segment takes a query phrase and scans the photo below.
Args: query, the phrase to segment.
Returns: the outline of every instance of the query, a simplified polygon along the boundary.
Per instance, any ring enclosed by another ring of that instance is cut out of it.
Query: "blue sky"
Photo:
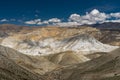
[[[2,23],[16,23],[21,24],[25,21],[27,21],[35,19],[47,20],[53,18],[58,18],[62,20],[63,21],[67,21],[70,16],[70,15],[75,13],[80,15],[84,15],[87,13],[85,12],[90,12],[95,9],[100,10],[98,11],[103,12],[107,14],[113,13],[120,12],[120,0],[18,0],[1,0],[0,5],[0,20],[3,20]],[[6,22],[5,20],[6,18]]]

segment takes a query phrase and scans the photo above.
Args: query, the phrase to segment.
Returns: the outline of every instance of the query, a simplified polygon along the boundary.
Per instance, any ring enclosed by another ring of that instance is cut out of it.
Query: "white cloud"
[[[36,21],[35,23],[32,19],[31,21],[26,21],[25,24],[36,24]]]
[[[42,25],[44,23],[41,22],[39,22],[35,24],[39,25]]]
[[[60,23],[62,21],[60,19],[56,18],[52,18],[48,20],[41,21],[41,19],[37,19],[28,21],[25,21],[25,24],[34,25],[39,25],[48,24],[52,23],[52,24],[56,23]]]
[[[5,19],[1,19],[0,22],[8,22],[10,20]]]
[[[101,12],[96,9],[92,10],[89,14],[87,11],[86,15],[81,15],[81,16],[78,14],[71,14],[68,20],[70,22],[76,22],[81,25],[88,24],[94,24],[98,23],[111,22],[119,22],[120,24],[120,12],[116,13],[112,13],[108,14]],[[112,18],[116,18],[113,20],[111,20]]]
[[[111,17],[120,18],[120,13],[119,12],[117,13],[111,13],[110,15]]]
[[[53,24],[51,25],[66,26],[71,26],[69,25],[73,26],[77,25],[92,24],[100,23],[109,22],[120,22],[120,12],[115,13],[111,13],[107,14],[103,12],[98,11],[100,10],[95,9],[90,12],[86,12],[86,14],[84,15],[77,14],[75,13],[70,15],[69,19],[68,17],[68,22],[62,22],[61,19],[55,18],[53,18],[46,20],[41,21],[41,19],[37,19],[28,21],[25,22],[25,24],[41,25],[45,24],[46,25]]]
[[[58,23],[62,21],[61,20],[57,18],[51,18],[53,19],[49,19],[48,22],[54,23]]]
[[[34,20],[26,21],[25,24],[29,24],[33,25],[40,24],[41,20],[42,19],[36,19]]]
[[[120,19],[116,19],[118,20],[107,20],[104,22],[115,22],[120,23]]]
[[[72,14],[71,16],[70,14],[69,21],[74,21],[72,22],[76,21],[79,22],[81,18],[79,14]]]
[[[95,9],[91,11],[90,14],[95,15],[99,14],[100,12],[96,9]]]
[[[59,23],[56,23],[56,25],[64,27],[71,27],[81,25],[79,23],[75,22],[63,22]]]
[[[82,25],[85,24],[95,24],[100,22],[104,22],[109,16],[104,13],[99,12],[97,9],[92,10],[90,13],[86,13],[86,15],[79,16],[81,15],[78,14],[73,14],[69,17],[69,21],[73,21],[78,23]]]
[[[50,23],[46,20],[42,22],[44,23],[42,24],[48,24]]]

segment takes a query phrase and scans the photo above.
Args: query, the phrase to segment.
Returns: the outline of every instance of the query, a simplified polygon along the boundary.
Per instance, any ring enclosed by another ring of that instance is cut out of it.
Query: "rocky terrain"
[[[120,46],[120,29],[101,29],[101,33],[104,34],[100,39],[101,42],[104,43],[112,45]]]
[[[104,52],[114,49],[116,47],[114,47],[100,43],[100,42],[96,40],[98,40],[103,39],[101,38],[105,36],[103,36],[101,31],[95,28],[89,27],[80,27],[76,28],[72,27],[73,28],[57,27],[53,26],[49,27],[32,27],[34,28],[30,30],[28,29],[22,29],[18,32],[16,32],[16,34],[11,35],[3,39],[2,38],[1,45],[12,48],[19,51],[20,52],[30,55],[43,55],[47,54],[63,52],[64,51],[68,51],[83,52],[93,53],[94,52],[99,52],[103,51]]]
[[[111,22],[107,22],[105,23],[99,24],[89,25],[89,26],[99,29],[102,35],[103,36],[99,36],[102,37],[98,40],[101,41],[103,43],[114,45],[120,46],[120,23],[115,22],[117,23]]]
[[[87,54],[97,52],[108,52],[113,50],[117,48],[117,47],[104,44],[102,44],[102,43],[98,41],[94,38],[93,37],[86,34],[81,34],[73,37],[67,38],[66,38],[62,40],[56,40],[53,38],[47,38],[43,40],[39,40],[39,41],[28,39],[30,40],[22,40],[17,38],[11,37],[5,38],[1,43],[1,45],[12,48],[19,51],[20,52],[21,52],[28,55],[41,55],[52,54],[61,52],[66,51],[74,51],[78,53],[79,52],[83,52],[83,53],[85,52]]]
[[[120,35],[119,37],[120,31],[117,29],[100,29],[88,26],[68,27],[49,26],[45,27],[34,27],[20,26],[8,24],[2,24],[4,25],[0,25],[0,58],[2,62],[0,62],[0,68],[1,72],[0,75],[1,80],[119,80],[119,59],[120,47],[119,49],[120,43]]]
[[[19,53],[16,51],[12,49],[0,46],[0,62],[1,60],[0,65],[0,80],[47,80],[43,78],[45,77],[43,77],[39,75],[24,68],[19,65],[18,64],[16,60],[19,60],[20,59],[20,55],[21,55],[23,54]],[[27,58],[25,58],[26,56],[25,57],[23,56],[25,55],[21,56],[23,60]]]
[[[119,68],[120,64],[120,60],[119,62],[120,58],[119,59],[120,55],[120,48],[118,49],[117,49],[113,51],[108,54],[104,55],[100,57],[87,62],[81,64],[77,64],[73,66],[70,66],[61,70],[57,70],[52,73],[56,72],[60,74],[59,75],[57,75],[62,77],[62,80],[119,80],[120,78],[120,68],[119,70],[120,66]],[[54,76],[54,74],[50,73],[49,73],[45,75],[49,75]]]

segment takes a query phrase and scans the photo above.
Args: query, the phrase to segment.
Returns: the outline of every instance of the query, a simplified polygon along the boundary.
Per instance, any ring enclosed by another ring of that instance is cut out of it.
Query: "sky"
[[[119,15],[120,9],[120,0],[0,0],[0,23],[2,24],[9,23],[14,24],[35,25],[52,24],[66,25],[69,24],[93,24],[101,22],[107,22],[111,21],[116,22],[116,19],[118,23],[120,20],[119,21],[120,13]],[[103,20],[98,20],[102,15]],[[92,20],[89,19],[91,18]],[[118,16],[115,16],[116,15]]]

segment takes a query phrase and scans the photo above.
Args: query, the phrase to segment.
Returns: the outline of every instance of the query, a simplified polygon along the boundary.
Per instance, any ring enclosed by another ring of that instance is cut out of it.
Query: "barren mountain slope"
[[[102,34],[100,39],[99,40],[104,43],[112,45],[120,46],[120,29],[101,29],[101,34]]]
[[[45,80],[44,77],[40,76],[41,75],[36,74],[33,72],[31,72],[26,69],[25,69],[22,67],[16,64],[12,59],[8,58],[8,55],[7,57],[5,52],[7,52],[7,54],[13,54],[11,53],[12,49],[8,49],[4,47],[0,46],[0,80]],[[3,53],[3,49],[7,51],[5,51]],[[17,59],[17,56],[16,57]]]
[[[71,37],[77,35],[86,33],[93,36],[98,40],[103,41],[101,42],[113,45],[118,45],[119,47],[120,43],[119,36],[120,30],[115,28],[112,29],[111,26],[113,25],[109,25],[112,23],[109,24],[110,23],[106,23],[108,24],[106,29],[106,27],[102,28],[100,28],[100,31],[98,26],[100,25],[95,25],[95,26],[93,25],[95,28],[92,27],[91,28],[91,24],[89,27],[85,26],[71,27],[67,28],[69,27],[61,27],[55,26],[39,27],[35,27],[21,26],[9,24],[6,24],[0,25],[0,39],[1,41],[5,38],[9,36],[13,36],[15,37],[24,40],[22,39],[27,40],[32,40],[36,41],[47,38],[51,37],[57,39],[62,39]],[[113,27],[117,27],[116,22],[115,24],[116,26]],[[110,31],[109,29],[110,26]],[[98,28],[97,30],[96,28]]]
[[[72,51],[64,51],[66,52],[55,53],[57,54],[52,54],[45,56],[47,59],[56,64],[59,64],[63,66],[67,66],[71,65],[85,62],[89,60],[90,60],[90,59],[81,54],[79,54],[79,55]]]
[[[1,45],[9,47],[14,49],[25,54],[32,55],[41,55],[52,54],[66,51],[70,51],[81,52],[81,51],[86,53],[87,54],[97,52],[108,52],[113,50],[119,47],[115,46],[112,46],[104,44],[103,44],[97,40],[93,37],[86,34],[79,34],[81,35],[76,35],[72,37],[68,38],[65,38],[61,40],[57,40],[51,37],[52,38],[45,38],[47,39],[37,41],[29,39],[27,40],[21,40],[21,38],[19,39],[20,38],[13,37],[9,37],[3,40],[1,44]],[[16,36],[18,37],[20,35]]]
[[[119,80],[120,78],[120,66],[119,68],[120,64],[120,48],[118,49],[117,49],[113,51],[108,54],[102,56],[98,58],[92,60],[85,63],[75,65],[71,66],[68,67],[61,70],[57,70],[59,71],[55,70],[57,71],[54,71],[59,73],[59,77],[60,76],[65,80]],[[49,75],[53,76],[50,72]],[[53,71],[52,73],[54,73]]]
[[[24,79],[25,77],[27,80],[31,80],[29,78],[32,80],[39,80],[35,78],[42,77],[37,74],[45,74],[46,78],[49,80],[54,80],[54,78],[58,77],[58,80],[62,80],[62,78],[65,80],[104,80],[108,79],[109,80],[110,78],[114,80],[114,78],[119,80],[119,69],[120,63],[119,65],[120,60],[119,57],[120,49],[116,49],[118,48],[118,46],[114,46],[106,45],[110,44],[115,41],[116,43],[116,35],[119,37],[118,35],[119,31],[114,33],[113,31],[105,31],[101,31],[95,28],[90,27],[86,27],[70,28],[50,26],[48,27],[32,27],[34,28],[24,27],[15,28],[14,29],[14,25],[10,25],[13,26],[13,28],[10,28],[9,25],[2,25],[8,27],[1,27],[2,32],[0,32],[1,45],[5,46],[10,47],[10,48],[8,48],[0,46],[0,56],[2,55],[1,59],[3,59],[0,66],[3,65],[3,66],[0,70],[4,73],[0,73],[3,77],[0,78],[4,78],[7,76],[3,74],[6,74],[10,77],[6,77],[9,79],[14,80],[13,78],[8,75],[12,74],[9,70],[13,71],[14,74],[16,74],[16,72],[14,72],[14,68],[13,68],[15,65],[15,70],[17,71],[21,70],[20,74],[16,75],[11,75],[14,76],[20,80],[18,76],[19,75],[23,76]],[[23,73],[33,75],[26,78],[26,77],[26,75],[22,75],[21,73]],[[14,65],[13,66],[12,68],[8,66],[7,68],[6,66],[10,60],[10,65]],[[99,41],[101,41],[107,44],[104,44]],[[24,69],[26,72],[26,69],[28,73],[24,72]],[[16,69],[20,66],[19,70]],[[6,72],[7,69],[10,73]],[[111,37],[114,36],[115,34],[115,37]],[[23,70],[20,69],[22,68]]]
[[[1,47],[0,45],[0,50],[1,54],[12,60],[17,64],[32,72],[40,74],[44,74],[45,73],[53,70],[59,67],[59,65],[57,65],[51,62],[43,57],[35,56],[31,56],[25,55],[14,50],[9,48]]]

